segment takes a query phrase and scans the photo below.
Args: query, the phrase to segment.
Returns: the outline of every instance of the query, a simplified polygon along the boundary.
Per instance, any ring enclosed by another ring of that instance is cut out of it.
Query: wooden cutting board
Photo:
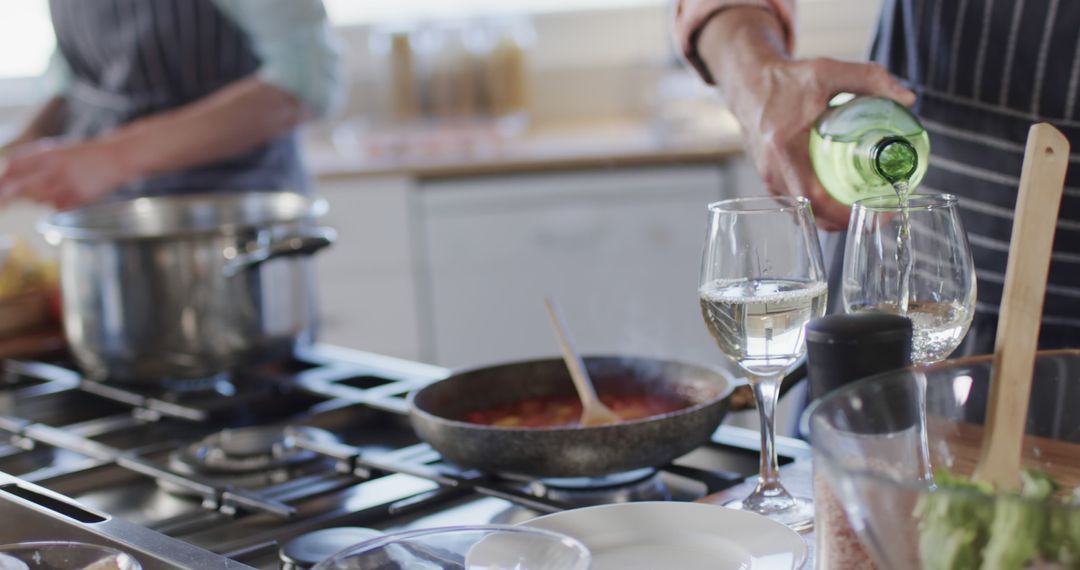
[[[1021,463],[1024,468],[1044,469],[1045,465],[1052,464],[1053,468],[1048,470],[1050,475],[1066,490],[1070,491],[1080,485],[1080,444],[1029,435],[1024,435]],[[946,441],[949,454],[953,457],[953,465],[948,469],[952,472],[967,475],[972,473],[980,456],[985,428],[981,425],[947,421],[930,417],[927,423],[928,437],[931,447],[931,454],[935,456],[933,448],[941,444],[936,442]]]

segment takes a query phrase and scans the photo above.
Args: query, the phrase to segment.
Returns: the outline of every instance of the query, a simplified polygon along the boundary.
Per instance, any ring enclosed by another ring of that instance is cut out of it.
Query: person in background
[[[791,57],[795,38],[795,0],[678,0],[674,33],[684,56],[705,81],[717,85],[741,125],[747,150],[771,193],[807,196],[822,229],[846,229],[849,210],[828,196],[814,174],[808,156],[809,128],[838,92],[887,96],[914,108],[931,137],[931,161],[920,191],[956,193],[973,253],[978,281],[978,302],[972,327],[958,353],[975,354],[992,353],[1010,239],[1013,213],[1028,128],[1037,121],[1051,122],[1069,138],[1074,149],[1080,148],[1080,3],[928,0],[884,0],[872,50],[873,63],[845,62],[824,58],[802,59]],[[1080,167],[1070,170],[1060,211],[1039,343],[1042,348],[1080,347]],[[832,274],[838,277],[844,239],[837,239]],[[1080,155],[1072,154],[1071,163],[1080,162]]]
[[[326,115],[337,105],[342,85],[337,45],[321,0],[49,0],[58,45],[45,76],[52,95],[20,134],[4,146],[0,169],[0,205],[18,197],[45,203],[61,209],[72,208],[109,196],[130,197],[216,190],[244,191],[305,190],[309,184],[298,153],[296,128],[307,119]]]

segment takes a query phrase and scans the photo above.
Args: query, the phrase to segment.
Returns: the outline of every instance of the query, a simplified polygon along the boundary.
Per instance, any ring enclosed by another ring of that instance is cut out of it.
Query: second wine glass
[[[805,326],[808,321],[825,313],[827,287],[821,251],[809,203],[806,199],[789,197],[733,198],[709,205],[710,219],[703,257],[699,293],[702,314],[708,328],[723,353],[744,371],[752,388],[759,412],[762,444],[758,485],[748,498],[725,505],[762,514],[797,530],[811,528],[813,521],[813,508],[810,499],[794,497],[781,485],[774,442],[774,412],[781,380],[805,353]]]
[[[842,296],[845,312],[876,311],[903,315],[911,319],[913,328],[912,361],[919,364],[933,363],[945,359],[960,343],[971,324],[976,298],[976,280],[972,256],[957,208],[957,197],[950,195],[917,194],[909,196],[907,209],[910,270],[904,288],[903,254],[898,255],[898,240],[904,220],[897,196],[882,196],[861,200],[853,206],[845,247],[842,283]]]

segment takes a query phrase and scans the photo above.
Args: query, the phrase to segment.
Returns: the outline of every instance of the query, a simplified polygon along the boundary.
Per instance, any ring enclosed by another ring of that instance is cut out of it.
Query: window
[[[0,78],[27,77],[36,77],[44,71],[55,44],[55,36],[53,32],[46,0],[7,0],[0,3]]]

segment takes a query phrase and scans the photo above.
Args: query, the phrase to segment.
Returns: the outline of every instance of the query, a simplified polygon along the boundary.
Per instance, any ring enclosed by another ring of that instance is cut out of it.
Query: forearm
[[[4,144],[2,148],[11,148],[40,139],[59,135],[62,131],[67,108],[66,98],[61,97],[53,97],[37,110],[23,129],[16,137]]]
[[[280,89],[254,78],[244,78],[205,98],[180,108],[135,121],[102,138],[102,143],[113,148],[115,155],[131,179],[175,171],[231,157],[261,145],[299,125],[306,116],[298,99]]]
[[[764,91],[764,83],[768,80],[767,65],[775,61],[789,59],[791,55],[787,52],[784,29],[775,15],[768,11],[751,7],[740,7],[725,10],[711,18],[703,27],[697,38],[697,53],[713,79],[723,93],[732,93],[738,90],[760,93]],[[728,97],[728,103],[738,105],[740,97]]]

